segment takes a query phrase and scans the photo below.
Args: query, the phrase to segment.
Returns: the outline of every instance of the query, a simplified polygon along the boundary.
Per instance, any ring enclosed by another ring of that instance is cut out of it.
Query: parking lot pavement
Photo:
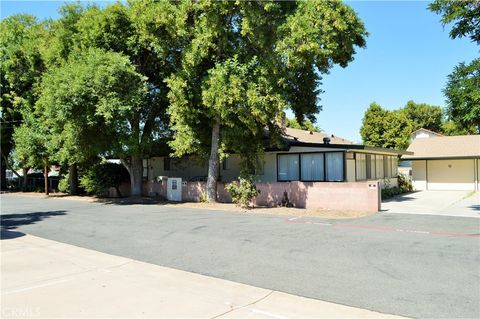
[[[15,232],[4,231],[2,235],[1,250],[1,264],[2,276],[1,280],[2,318],[15,317],[98,317],[111,318],[115,317],[198,318],[243,318],[247,317],[264,318],[400,318],[380,313],[292,295],[164,267],[136,261],[131,259],[106,254]]]
[[[295,295],[395,315],[424,318],[480,318],[480,283],[479,274],[480,252],[480,219],[474,218],[409,214],[394,214],[382,212],[371,216],[349,220],[331,220],[315,218],[254,214],[167,207],[156,205],[123,205],[5,195],[1,195],[1,223],[3,228],[93,250],[161,266],[186,271]]]
[[[464,191],[419,191],[400,195],[388,200],[382,202],[381,208],[383,212],[390,213],[415,214],[464,217],[480,218],[480,192]]]

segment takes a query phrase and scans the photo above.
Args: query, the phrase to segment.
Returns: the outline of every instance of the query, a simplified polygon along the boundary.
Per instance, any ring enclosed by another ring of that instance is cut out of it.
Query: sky
[[[449,26],[444,28],[440,22],[440,16],[430,12],[427,8],[429,2],[419,1],[346,1],[357,13],[364,23],[369,34],[366,49],[358,49],[353,61],[346,68],[334,67],[329,74],[323,76],[321,103],[323,109],[317,116],[317,124],[323,131],[361,143],[359,131],[364,113],[370,104],[375,101],[387,109],[397,109],[402,107],[410,100],[420,103],[445,106],[445,98],[442,92],[448,76],[459,62],[470,61],[479,56],[479,48],[467,38],[451,40],[449,36]],[[57,9],[66,1],[9,1],[1,0],[0,18],[19,13],[35,14],[39,19],[58,18]],[[100,1],[103,6],[108,1]]]

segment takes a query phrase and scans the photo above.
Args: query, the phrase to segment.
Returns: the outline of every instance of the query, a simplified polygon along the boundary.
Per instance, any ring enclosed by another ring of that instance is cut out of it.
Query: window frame
[[[307,182],[346,182],[346,150],[342,150],[340,151],[325,151],[303,152],[290,152],[276,153],[276,178],[277,182],[290,182],[294,181]],[[301,154],[322,154],[323,156],[324,176],[324,180],[302,180],[302,171]],[[279,156],[283,155],[297,155],[298,164],[299,168],[298,174],[299,178],[298,180],[279,180]],[[325,153],[342,153],[343,165],[343,172],[342,180],[336,181],[330,181],[326,180],[327,176],[326,160]]]

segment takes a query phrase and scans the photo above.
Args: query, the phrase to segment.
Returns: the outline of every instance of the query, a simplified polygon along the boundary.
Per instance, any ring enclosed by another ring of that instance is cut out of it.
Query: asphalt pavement
[[[353,220],[328,220],[316,218],[297,218],[289,216],[264,215],[167,207],[159,205],[126,205],[93,203],[75,200],[49,199],[11,195],[1,195],[2,229],[25,233],[61,242],[150,263],[243,283],[259,287],[385,313],[422,318],[480,318],[480,220],[476,218],[382,213]]]

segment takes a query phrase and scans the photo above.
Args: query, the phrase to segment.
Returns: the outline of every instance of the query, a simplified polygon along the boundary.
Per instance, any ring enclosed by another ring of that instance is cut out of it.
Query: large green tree
[[[23,122],[22,113],[22,109],[29,108],[35,103],[36,97],[34,93],[34,88],[38,83],[45,68],[40,49],[42,45],[45,33],[45,23],[38,23],[34,16],[21,14],[8,17],[4,19],[0,22],[0,94],[1,124],[0,128],[1,134],[1,147],[0,151],[1,155],[1,188],[3,191],[6,187],[6,176],[5,172],[11,150],[14,146],[12,136],[15,127],[17,127]]]
[[[454,23],[449,34],[451,38],[467,37],[468,36],[471,40],[480,44],[480,4],[478,0],[436,0],[429,4],[429,9],[434,12],[442,15],[441,22],[444,26]]]
[[[183,37],[182,60],[181,68],[167,82],[171,90],[169,96],[171,104],[168,110],[175,139],[171,144],[177,156],[193,153],[202,154],[209,157],[209,166],[207,184],[207,195],[210,201],[216,201],[216,183],[218,176],[219,159],[227,151],[232,151],[240,155],[246,168],[251,167],[261,153],[266,127],[273,138],[282,132],[277,121],[287,107],[293,111],[298,122],[302,122],[305,117],[315,121],[314,114],[321,110],[318,102],[319,86],[322,73],[327,73],[334,63],[344,67],[353,59],[355,48],[364,46],[366,33],[363,24],[350,7],[338,1],[262,2],[230,1],[197,1],[187,2],[182,11],[190,18],[185,20],[181,28]]]
[[[52,155],[57,161],[71,166],[85,162],[99,155],[118,154],[126,150],[131,150],[138,146],[140,136],[135,126],[140,111],[147,93],[147,88],[144,77],[135,71],[135,67],[130,62],[128,58],[119,53],[105,51],[101,49],[89,48],[83,52],[72,51],[67,62],[58,67],[50,69],[44,76],[40,89],[41,95],[36,104],[36,111],[40,116],[41,122],[50,135],[50,139]],[[133,191],[137,185],[135,183],[142,178],[142,172],[130,171],[130,176]]]
[[[407,104],[399,111],[404,113],[407,118],[411,121],[412,129],[415,130],[422,128],[428,129],[435,132],[442,132],[443,116],[443,109],[439,106],[435,106],[424,103],[416,103],[413,101],[408,101]]]
[[[480,131],[480,58],[473,60],[470,64],[461,63],[455,67],[453,73],[448,76],[448,81],[444,91],[444,93],[447,98],[447,116],[465,128],[472,126],[477,126]]]
[[[360,131],[364,144],[370,146],[400,149],[406,149],[408,146],[409,138],[412,131],[412,123],[406,116],[404,112],[386,110],[376,103],[374,101],[369,107],[365,113]]]
[[[464,130],[468,130],[472,126],[477,126],[477,132],[480,133],[480,60],[478,58],[469,63],[463,62],[456,66],[452,74],[449,75],[447,84],[443,92],[447,99],[447,116]],[[429,5],[430,10],[442,16],[441,21],[443,25],[453,24],[450,33],[452,39],[464,37],[468,37],[474,42],[480,45],[480,2],[477,0],[465,0],[461,1],[449,0],[436,0]]]

